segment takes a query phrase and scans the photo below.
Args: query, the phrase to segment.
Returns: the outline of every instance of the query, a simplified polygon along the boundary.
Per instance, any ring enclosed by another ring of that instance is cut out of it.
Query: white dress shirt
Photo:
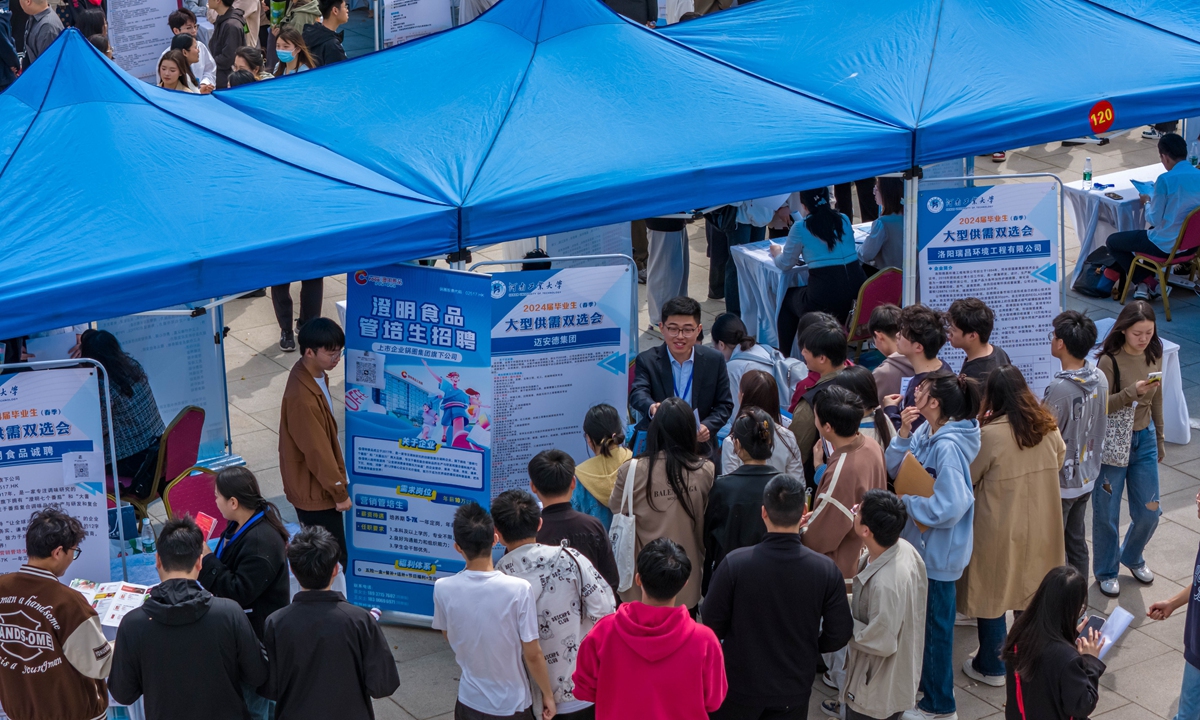
[[[766,227],[772,220],[776,211],[787,203],[789,195],[785,193],[764,198],[742,201],[736,205],[738,209],[737,218],[738,223],[751,225],[757,227]]]

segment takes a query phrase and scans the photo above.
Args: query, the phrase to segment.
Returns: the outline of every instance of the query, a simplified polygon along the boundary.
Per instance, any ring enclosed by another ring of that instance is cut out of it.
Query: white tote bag
[[[614,514],[610,527],[609,536],[619,575],[618,591],[623,592],[633,586],[636,563],[635,551],[636,535],[636,521],[633,510],[633,491],[636,475],[637,459],[632,459],[627,473],[619,512]],[[625,513],[628,505],[628,514]]]

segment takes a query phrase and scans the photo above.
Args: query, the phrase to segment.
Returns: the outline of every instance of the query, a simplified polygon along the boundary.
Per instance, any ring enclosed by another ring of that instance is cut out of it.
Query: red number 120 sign
[[[1110,129],[1114,122],[1114,112],[1112,104],[1108,101],[1100,101],[1091,108],[1089,115],[1089,122],[1093,133],[1101,133]]]

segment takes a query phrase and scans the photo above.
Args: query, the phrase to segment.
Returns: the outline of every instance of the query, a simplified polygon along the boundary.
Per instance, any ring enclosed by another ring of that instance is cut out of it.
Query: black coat
[[[208,45],[217,68],[216,79],[217,89],[228,88],[228,77],[231,72],[237,50],[247,44],[248,27],[245,21],[242,9],[231,8],[216,19]]]
[[[820,654],[833,652],[847,645],[854,627],[841,572],[832,560],[803,546],[798,533],[768,533],[759,544],[730,552],[716,570],[700,611],[704,622],[722,640],[730,701],[743,705],[807,707]]]
[[[605,4],[615,12],[643,25],[657,20],[658,12],[657,0],[604,0]]]
[[[117,702],[131,704],[144,695],[147,720],[200,720],[250,718],[242,693],[242,683],[257,687],[268,679],[264,652],[241,608],[233,601],[215,597],[192,580],[172,579],[152,588],[145,603],[124,617],[118,629],[108,689]]]
[[[288,604],[291,593],[286,555],[286,541],[264,518],[253,524],[233,543],[228,542],[237,531],[237,524],[231,522],[222,534],[226,544],[219,559],[215,552],[205,556],[199,578],[201,585],[216,596],[233,600],[244,609],[257,637],[261,639],[267,617]]]
[[[733,404],[725,358],[718,350],[697,344],[694,348],[691,407],[699,413],[701,422],[710,430],[710,442],[700,448],[700,455],[706,457],[712,454],[718,432],[732,415]],[[638,354],[635,364],[635,375],[628,404],[643,416],[635,429],[645,431],[650,425],[649,407],[675,395],[674,382],[668,348],[663,344]]]
[[[385,698],[395,692],[400,683],[396,664],[387,639],[379,625],[367,610],[347,603],[339,591],[302,591],[296,595],[292,604],[268,617],[264,642],[270,666],[268,683],[259,691],[263,696],[277,701],[276,716],[277,720],[374,720],[371,698]]]
[[[343,47],[341,34],[333,32],[320,23],[313,23],[304,27],[302,34],[309,51],[321,67],[346,60],[347,56]]]
[[[1052,643],[1043,649],[1040,661],[1033,676],[1022,675],[1020,679],[1024,716],[1017,700],[1014,666],[1006,662],[1006,698],[1005,714],[1006,720],[1085,720],[1095,710],[1098,700],[1098,682],[1106,667],[1102,661],[1090,655],[1081,655],[1075,646],[1064,640]]]
[[[768,531],[761,515],[764,491],[767,483],[779,473],[772,466],[741,465],[731,473],[717,478],[710,492],[704,519],[704,542],[705,552],[702,583],[702,591],[707,592],[714,571],[728,553],[739,548],[750,546],[759,543]]]
[[[536,536],[536,541],[543,544],[558,546],[565,539],[570,547],[578,551],[587,558],[606,581],[615,589],[619,582],[619,575],[608,534],[601,522],[594,517],[574,510],[568,502],[545,506],[542,511],[542,525]]]

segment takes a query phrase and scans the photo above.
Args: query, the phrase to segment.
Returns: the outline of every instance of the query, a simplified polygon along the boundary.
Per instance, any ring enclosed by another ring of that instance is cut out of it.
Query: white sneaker
[[[956,612],[955,625],[958,626],[977,626],[977,622],[976,619]]]
[[[901,720],[958,720],[957,712],[946,714],[941,714],[929,713],[918,707],[905,711],[901,717]]]
[[[837,685],[833,680],[827,670],[822,676],[822,680],[825,685],[830,688],[835,690],[839,689]]]
[[[1153,573],[1146,564],[1142,566],[1131,570],[1131,572],[1135,579],[1144,584],[1153,584],[1155,577]]]
[[[1102,594],[1108,597],[1118,597],[1120,593],[1120,588],[1119,581],[1115,578],[1099,582],[1099,588]]]
[[[993,687],[1004,687],[1006,683],[1006,676],[1002,675],[996,676],[986,675],[976,670],[973,666],[974,655],[970,655],[966,659],[962,668],[965,675],[978,682]]]

